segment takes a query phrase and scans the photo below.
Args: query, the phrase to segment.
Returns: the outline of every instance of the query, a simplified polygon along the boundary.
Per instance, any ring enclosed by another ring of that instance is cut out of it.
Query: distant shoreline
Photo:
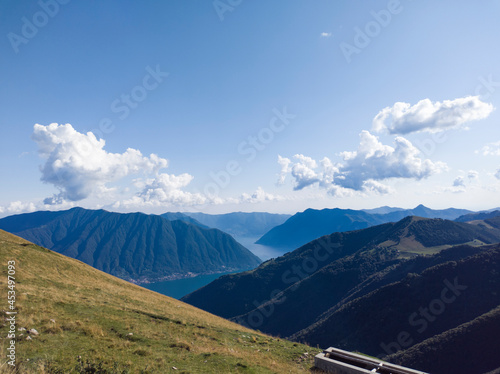
[[[155,283],[166,281],[170,281],[184,279],[193,278],[205,275],[222,274],[241,272],[252,270],[252,269],[227,268],[223,270],[217,271],[211,271],[199,273],[187,272],[189,273],[177,273],[161,277],[141,277],[137,279],[120,278],[134,284],[139,285]]]

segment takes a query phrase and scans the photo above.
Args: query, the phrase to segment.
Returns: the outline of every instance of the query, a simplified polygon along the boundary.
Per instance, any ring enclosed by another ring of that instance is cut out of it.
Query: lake
[[[276,258],[281,256],[292,249],[277,248],[258,244],[254,243],[260,238],[256,237],[235,237],[236,240],[245,247],[250,250],[253,254],[257,256],[263,261],[269,260],[271,258]]]
[[[201,275],[194,277],[175,280],[165,281],[147,284],[143,284],[140,286],[154,291],[174,298],[179,299],[188,294],[202,287],[223,275],[228,274],[235,273],[233,272],[228,272],[226,273],[222,273],[205,275]]]
[[[227,273],[222,273],[206,275],[200,275],[195,277],[175,280],[165,281],[140,285],[143,287],[168,296],[178,299],[204,286],[222,276],[222,275],[235,273],[236,272],[225,272]],[[288,251],[254,243],[259,238],[237,237],[235,239],[257,256],[263,261],[281,256]]]

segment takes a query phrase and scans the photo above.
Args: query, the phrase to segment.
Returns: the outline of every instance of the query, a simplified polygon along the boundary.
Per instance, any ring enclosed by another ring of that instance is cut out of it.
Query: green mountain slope
[[[320,350],[264,335],[215,316],[173,299],[129,283],[104,273],[78,261],[32,244],[20,238],[0,230],[0,261],[1,265],[0,299],[7,302],[7,261],[15,261],[16,299],[16,355],[17,373],[220,373],[307,373],[312,364],[312,356]],[[5,337],[9,328],[6,312],[1,310],[1,336]],[[4,354],[0,360],[0,373],[12,373],[4,363],[8,360]],[[0,339],[0,350],[5,353],[10,343],[9,339]],[[35,329],[38,333],[19,331],[20,328]]]
[[[223,276],[204,287],[184,297],[184,301],[225,318],[235,317],[251,311],[274,296],[273,293],[282,291],[325,266],[341,258],[354,253],[365,246],[376,236],[391,226],[391,223],[366,229],[359,232],[335,233],[320,242],[312,242],[294,251],[272,260],[265,262],[254,270],[242,273]],[[311,262],[312,268],[307,267],[309,259],[319,259]]]
[[[192,274],[210,273],[253,268],[261,262],[258,258],[227,234],[215,229],[205,229],[179,220],[170,221],[158,216],[139,213],[122,214],[109,212],[102,210],[88,210],[80,208],[74,208],[63,212],[40,212],[8,217],[0,220],[0,228],[20,236],[39,245],[43,246],[70,257],[78,259],[96,268],[124,279],[138,282],[177,278]]]
[[[497,357],[500,349],[500,306],[480,316],[471,321],[421,342],[406,350],[388,357],[389,361],[402,365],[418,365],[423,370],[434,373],[452,373],[456,374],[491,373],[500,371],[500,362]],[[457,354],[459,350],[461,354]]]
[[[418,343],[468,322],[500,305],[500,276],[500,245],[484,246],[480,253],[455,261],[448,261],[428,268],[419,273],[413,273],[393,283],[387,285],[335,308],[332,313],[326,313],[319,321],[293,336],[294,340],[305,341],[323,346],[332,342],[339,348],[350,350],[355,349],[373,356],[383,356]],[[407,333],[404,339],[398,337],[403,330]]]
[[[346,296],[346,292],[371,275],[405,258],[419,254],[434,253],[454,245],[471,242],[477,244],[500,242],[500,231],[467,224],[438,219],[426,219],[415,217],[408,217],[396,223],[388,223],[361,230],[329,235],[311,242],[294,251],[264,263],[252,271],[224,276],[204,287],[184,297],[184,301],[225,318],[233,318],[241,316],[251,317],[253,311],[275,297],[280,292],[290,292],[293,296],[299,285],[306,293],[310,292],[307,303],[311,303],[311,314],[301,312],[299,319],[312,323],[317,316],[327,310]],[[271,317],[256,324],[264,332],[266,324],[282,319],[279,313],[273,312]],[[302,302],[300,297],[291,296],[284,304]],[[348,278],[353,277],[339,289],[337,277],[343,282]],[[285,334],[277,329],[273,329],[268,332]],[[276,309],[284,302],[274,301]],[[281,308],[285,310],[296,310],[290,306]],[[329,292],[334,287],[336,298]],[[287,325],[287,334],[291,332],[292,327]],[[319,276],[324,277],[322,281],[317,280]],[[233,301],[226,305],[228,300]]]
[[[252,271],[223,277],[182,299],[188,303],[265,332],[324,347],[333,346],[349,350],[356,350],[372,355],[386,354],[381,347],[382,342],[390,343],[408,324],[408,316],[421,305],[428,305],[444,287],[444,280],[453,282],[459,273],[467,273],[472,296],[463,299],[463,304],[457,303],[457,309],[448,309],[450,314],[426,332],[412,338],[414,344],[473,319],[497,306],[500,302],[493,290],[500,285],[500,279],[492,262],[498,251],[498,246],[484,246],[484,244],[500,242],[500,232],[496,229],[438,219],[426,219],[418,217],[408,217],[396,223],[388,223],[353,232],[337,233],[323,237],[279,258],[269,261]],[[223,309],[227,300],[234,300],[235,304]],[[459,267],[455,264],[468,260],[466,264]],[[419,368],[414,364],[407,366]]]

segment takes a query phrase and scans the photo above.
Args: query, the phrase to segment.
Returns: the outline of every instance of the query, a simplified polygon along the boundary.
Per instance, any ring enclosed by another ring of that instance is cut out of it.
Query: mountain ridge
[[[378,208],[371,210],[364,210],[342,209],[338,208],[317,210],[315,209],[307,209],[294,215],[282,224],[271,229],[255,242],[259,244],[277,247],[283,247],[290,250],[296,248],[324,235],[330,234],[334,232],[357,230],[384,223],[391,222],[396,222],[407,216],[418,216],[426,218],[433,218],[454,219],[464,214],[470,213],[470,211],[462,209],[450,208],[442,210],[434,210],[426,207],[421,204],[413,209],[405,209],[385,207]],[[386,213],[373,213],[384,211]]]
[[[258,258],[228,235],[217,229],[205,229],[179,220],[169,221],[159,216],[140,213],[131,213],[125,214],[108,212],[103,210],[88,210],[81,208],[74,208],[66,211],[34,213],[0,219],[0,227],[37,244],[77,259],[106,272],[124,279],[140,283],[168,279],[175,279],[198,274],[206,274],[236,270],[242,270],[257,266],[261,262]],[[28,222],[21,226],[22,230],[15,230],[20,221]]]
[[[183,214],[192,218],[209,227],[216,228],[228,233],[237,239],[242,237],[247,238],[259,237],[277,225],[281,224],[291,216],[287,214],[278,214],[263,212],[236,212],[221,214],[209,214],[198,212],[184,212]]]
[[[384,318],[370,317],[370,313],[384,313],[384,309],[400,311],[404,317],[408,306],[396,304],[391,292],[381,290],[399,289],[397,295],[420,293],[421,304],[426,305],[436,297],[432,294],[443,289],[443,279],[453,282],[458,273],[454,264],[467,260],[467,264],[461,266],[479,273],[478,266],[485,266],[485,273],[480,275],[490,284],[481,293],[476,282],[474,289],[478,307],[482,305],[480,310],[471,308],[467,318],[473,319],[500,303],[498,297],[484,292],[493,292],[500,280],[495,274],[500,247],[498,243],[500,239],[500,230],[484,226],[453,222],[448,220],[417,217],[407,217],[395,223],[387,223],[351,232],[339,232],[319,238],[279,258],[268,261],[251,271],[222,277],[208,285],[186,296],[181,300],[239,323],[274,335],[288,337],[293,340],[321,346],[335,346],[343,349],[360,351],[372,355],[379,355],[380,341],[389,343],[404,326],[401,320],[399,326],[388,328],[389,334],[382,328],[377,328],[378,335],[369,331],[370,324],[381,322],[383,326],[396,316]],[[436,330],[435,335],[456,327],[440,325],[441,330]],[[232,300],[237,306],[219,307],[226,304],[224,300]],[[359,330],[358,326],[366,326],[363,334],[352,335]],[[335,326],[349,325],[349,329],[343,329],[332,330]],[[359,318],[348,320],[354,310]],[[474,256],[484,256],[479,260],[474,260]],[[415,363],[407,366],[419,368]],[[418,286],[425,281],[428,286]],[[457,324],[468,322],[456,320]],[[441,283],[436,283],[441,276]],[[408,290],[407,284],[413,285]],[[384,295],[377,298],[373,295]]]

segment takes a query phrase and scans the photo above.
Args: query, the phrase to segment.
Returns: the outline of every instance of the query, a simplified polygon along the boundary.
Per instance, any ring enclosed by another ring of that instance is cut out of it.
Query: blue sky
[[[498,108],[500,99],[499,1],[470,2],[466,1],[284,1],[237,0],[111,1],[45,0],[0,3],[1,138],[0,143],[0,216],[41,209],[64,209],[72,206],[158,213],[168,211],[201,211],[212,213],[235,211],[263,211],[292,213],[309,208],[370,208],[384,205],[412,207],[422,203],[433,208],[458,207],[476,210],[497,207],[500,184],[500,137]]]

